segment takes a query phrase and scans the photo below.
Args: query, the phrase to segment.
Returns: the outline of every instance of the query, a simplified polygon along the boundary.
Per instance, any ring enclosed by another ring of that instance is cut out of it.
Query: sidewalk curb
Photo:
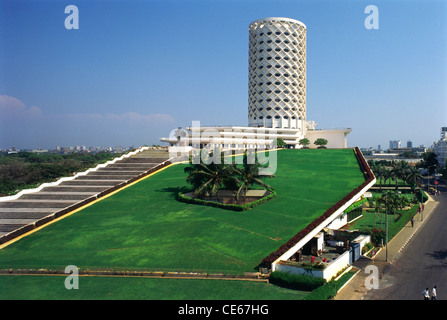
[[[350,270],[354,269],[358,269],[357,270],[353,276],[352,274],[352,277],[347,281],[338,289],[337,294],[353,280],[357,275],[357,274],[361,272],[361,270],[362,269],[351,266]],[[347,272],[342,273],[344,274]]]

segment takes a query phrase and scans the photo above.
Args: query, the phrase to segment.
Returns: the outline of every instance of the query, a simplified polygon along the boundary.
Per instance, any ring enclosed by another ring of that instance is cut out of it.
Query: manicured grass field
[[[175,279],[156,279],[127,277],[79,277],[79,289],[67,290],[64,285],[65,277],[61,276],[21,276],[3,275],[0,278],[0,300],[231,300],[235,299],[244,300],[301,300],[310,293],[301,291],[287,289],[263,282],[228,280]]]
[[[389,240],[393,238],[411,219],[411,218],[417,214],[418,205],[413,205],[410,209],[406,210],[397,210],[401,215],[400,219],[397,214],[388,214]],[[355,230],[370,229],[375,228],[385,230],[386,226],[386,217],[384,212],[382,216],[382,221],[380,221],[380,214],[378,215],[372,211],[368,212],[364,211],[363,216],[354,222],[349,228],[351,230]]]
[[[277,191],[276,198],[251,210],[244,212],[234,212],[222,209],[178,202],[174,197],[178,192],[189,187],[185,182],[184,165],[174,165],[112,196],[24,238],[0,251],[0,268],[27,269],[45,268],[62,270],[68,265],[75,265],[82,269],[136,269],[170,271],[193,271],[213,273],[240,273],[254,271],[263,258],[275,250],[365,180],[352,150],[321,150],[281,150],[277,152],[278,163],[276,178],[267,180]]]
[[[102,270],[107,269],[200,272],[213,273],[238,274],[255,271],[262,259],[278,248],[365,180],[352,149],[334,150],[314,150],[281,150],[277,152],[277,168],[274,179],[265,180],[277,191],[277,197],[248,211],[240,212],[180,202],[176,200],[176,193],[191,188],[186,184],[183,164],[173,165],[111,196],[42,229],[0,250],[0,269],[54,269],[63,270],[68,265],[74,265],[83,270]],[[301,299],[303,294],[261,283],[240,281],[122,278],[82,277],[81,285],[88,289],[74,293],[63,286],[63,276],[0,276],[0,299],[54,299],[73,299],[100,299]]]

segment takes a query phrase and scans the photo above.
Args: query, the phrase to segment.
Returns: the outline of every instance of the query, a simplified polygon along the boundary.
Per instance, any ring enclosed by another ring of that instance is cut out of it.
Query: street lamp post
[[[421,223],[423,220],[423,189],[421,189],[421,204],[420,208],[421,212]]]
[[[386,193],[386,262],[388,262],[388,196]]]

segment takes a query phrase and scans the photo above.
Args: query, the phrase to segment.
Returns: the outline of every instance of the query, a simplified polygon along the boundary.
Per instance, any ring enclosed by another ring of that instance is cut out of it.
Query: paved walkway
[[[168,151],[148,149],[140,152],[130,157],[123,159],[98,170],[76,178],[70,181],[66,181],[56,186],[48,186],[37,192],[25,194],[14,200],[0,201],[0,244],[7,242],[29,231],[78,208],[107,194],[122,187],[131,182],[150,173],[160,167],[162,163],[168,159]]]
[[[356,275],[336,296],[333,300],[362,300],[368,291],[365,286],[365,281],[368,275],[371,274],[365,272],[365,267],[372,264],[378,267],[379,273],[381,276],[391,264],[400,257],[402,251],[412,238],[417,231],[424,223],[438,203],[429,196],[429,200],[425,204],[425,208],[423,214],[423,220],[421,223],[421,213],[415,215],[413,228],[410,221],[396,236],[395,235],[388,245],[388,255],[384,247],[373,260],[362,258],[358,260],[354,263],[354,267],[361,269]]]

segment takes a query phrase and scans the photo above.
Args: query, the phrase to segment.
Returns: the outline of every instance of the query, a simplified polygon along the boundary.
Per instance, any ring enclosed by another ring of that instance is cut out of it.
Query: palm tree
[[[380,215],[380,228],[382,228],[382,216],[384,209],[384,202],[378,197],[374,197],[376,198],[371,199],[371,206],[374,207],[375,214],[374,215],[374,228],[376,228],[376,217],[379,217],[379,213]]]
[[[225,164],[222,157],[220,163],[211,162],[210,164],[198,163],[192,163],[191,161],[189,166],[185,167],[184,172],[188,174],[187,179],[186,177],[187,182],[191,183],[193,187],[195,195],[203,199],[204,195],[216,196],[217,201],[220,202],[218,191],[222,186],[232,189],[235,189],[238,183],[237,179],[235,176],[235,165],[231,164]]]
[[[380,187],[380,193],[382,190],[382,183],[384,176],[385,173],[384,172],[385,169],[379,164],[375,169],[374,174],[379,181]]]
[[[398,189],[398,181],[400,177],[401,179],[402,174],[402,170],[400,166],[396,163],[394,163],[392,168],[391,171],[391,180],[392,178],[395,182],[395,187],[397,191]]]
[[[378,178],[379,180],[378,175],[378,168],[379,166],[376,161],[372,160],[369,160],[368,163],[373,173],[377,180]]]
[[[409,183],[412,190],[412,192],[414,192],[418,184],[418,179],[422,179],[423,178],[421,174],[417,168],[413,166],[410,166],[408,170],[408,173],[406,177],[406,182]]]
[[[260,179],[261,175],[259,173],[259,169],[262,165],[256,159],[255,163],[249,163],[248,159],[247,152],[244,152],[243,165],[242,169],[235,169],[238,176],[237,178],[240,184],[236,194],[236,199],[238,202],[243,190],[244,198],[244,203],[246,197],[248,188],[253,185],[258,185],[262,186],[267,189],[273,189],[269,185],[265,183]],[[275,175],[269,175],[265,177],[273,178]]]
[[[205,172],[206,168],[205,167],[202,163],[194,164],[192,162],[190,158],[190,162],[188,166],[184,168],[184,172],[187,173],[186,181],[192,185],[194,190],[198,189],[203,183],[205,178]]]
[[[405,181],[406,181],[408,173],[410,169],[409,163],[405,161],[400,161],[398,164],[399,169],[400,167],[400,178]]]
[[[252,163],[250,163],[247,151],[244,151],[243,164],[242,168],[238,168],[234,163],[226,164],[222,155],[219,163],[206,161],[194,163],[190,157],[189,166],[185,167],[184,172],[187,173],[186,181],[192,185],[196,196],[202,199],[207,195],[216,197],[217,201],[220,202],[218,191],[222,188],[235,191],[236,200],[239,200],[240,195],[244,194],[244,201],[246,196],[248,188],[253,185],[260,185],[267,189],[272,189],[269,185],[263,182],[259,177],[263,176],[271,178],[275,175],[259,175],[259,169],[263,167],[257,160]]]
[[[384,179],[384,182],[385,184],[388,180],[392,180],[390,179],[391,177],[391,170],[386,168],[383,168],[383,170],[382,174]]]
[[[391,171],[392,173],[393,180],[395,180],[396,186],[396,190],[398,190],[398,180],[401,179],[405,182],[407,180],[407,176],[410,169],[410,167],[406,161],[400,161],[393,164],[393,167]]]

